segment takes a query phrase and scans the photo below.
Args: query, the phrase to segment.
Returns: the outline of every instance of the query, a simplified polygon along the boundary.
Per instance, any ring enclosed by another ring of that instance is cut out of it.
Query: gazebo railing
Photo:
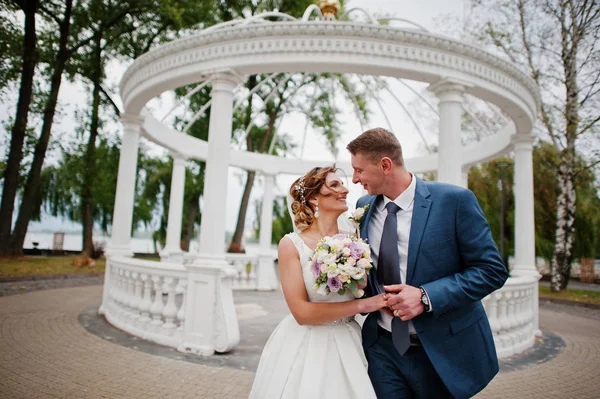
[[[188,292],[189,270],[183,264],[143,260],[113,255],[108,263],[110,277],[107,281],[107,294],[102,305],[104,315],[111,324],[135,336],[164,345],[180,349],[183,345],[186,314],[186,299]],[[536,323],[538,311],[537,295],[538,281],[535,276],[516,276],[509,278],[503,287],[486,297],[483,302],[493,334],[499,359],[524,351],[534,345],[537,327]],[[236,272],[231,274],[232,288],[257,290],[258,281],[257,274],[260,258],[252,255],[238,254],[226,254],[226,262],[234,268]],[[184,263],[192,263],[195,255],[186,255]]]
[[[535,339],[536,328],[535,323],[538,308],[536,292],[538,288],[538,280],[532,276],[510,277],[502,288],[484,298],[483,302],[494,337],[498,357],[503,358],[523,351],[533,346]]]
[[[232,278],[232,289],[237,290],[259,290],[258,279],[259,255],[239,254],[225,253],[225,261],[236,271],[236,275]],[[197,255],[193,253],[186,253],[184,256],[184,265],[192,263],[196,259]]]
[[[188,279],[188,274],[184,266],[179,264],[143,260],[124,257],[111,257],[109,264],[111,277],[107,303],[103,303],[104,313],[108,321],[115,326],[131,334],[160,344],[177,348],[183,337],[185,314],[186,287]]]

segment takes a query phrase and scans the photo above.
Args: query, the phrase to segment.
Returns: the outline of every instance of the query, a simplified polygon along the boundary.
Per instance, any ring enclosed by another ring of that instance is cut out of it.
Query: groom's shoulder
[[[362,207],[366,205],[367,204],[371,203],[371,201],[377,196],[371,195],[367,195],[360,197],[357,201],[356,207]]]
[[[434,196],[450,196],[454,197],[454,196],[458,197],[465,193],[471,191],[465,188],[451,184],[432,181],[427,182],[422,182],[427,188],[430,193]]]

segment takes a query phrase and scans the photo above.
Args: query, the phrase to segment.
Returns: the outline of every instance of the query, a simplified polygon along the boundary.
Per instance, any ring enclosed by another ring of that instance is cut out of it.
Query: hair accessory
[[[294,187],[296,190],[300,195],[300,202],[305,203],[306,203],[305,194],[305,188],[304,186],[305,180],[303,175],[299,180],[297,185],[296,183],[295,187]]]

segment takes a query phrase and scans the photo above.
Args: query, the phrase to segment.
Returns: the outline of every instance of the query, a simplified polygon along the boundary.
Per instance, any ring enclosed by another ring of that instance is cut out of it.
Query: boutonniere
[[[349,217],[350,221],[354,224],[357,229],[359,228],[363,218],[370,205],[368,204],[364,206],[359,208],[358,208],[352,212],[350,216]]]

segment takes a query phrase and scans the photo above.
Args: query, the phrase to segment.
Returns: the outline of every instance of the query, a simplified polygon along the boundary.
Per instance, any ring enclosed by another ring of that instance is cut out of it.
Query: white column
[[[438,107],[439,111],[439,139],[438,166],[437,181],[458,185],[462,185],[463,181],[461,167],[462,163],[461,156],[462,152],[461,137],[462,111],[462,105],[464,101],[463,94],[465,89],[464,85],[454,81],[446,79],[443,79],[429,86],[428,90],[432,91],[438,97],[439,101]]]
[[[182,219],[186,169],[185,164],[185,157],[178,153],[172,153],[173,161],[173,167],[168,216],[168,221],[166,243],[164,250],[160,253],[161,260],[181,263],[183,260],[183,253],[180,246],[181,236]]]
[[[468,188],[468,178],[471,167],[472,166],[463,166],[462,169],[461,187],[469,189]]]
[[[537,274],[537,270],[535,266],[535,233],[534,210],[533,175],[533,162],[532,158],[533,142],[533,138],[527,134],[517,134],[513,139],[513,146],[515,157],[514,183],[515,207],[515,263],[512,271],[521,275],[526,274],[528,275]]]
[[[110,274],[111,264],[110,257],[115,256],[133,256],[130,246],[132,219],[137,172],[137,161],[140,131],[144,119],[138,115],[125,114],[121,119],[123,126],[123,131],[118,172],[111,237],[106,250],[107,261],[105,272],[102,303],[99,310],[99,314],[104,314],[108,303],[111,286],[111,278]]]
[[[225,250],[225,231],[226,213],[224,205],[227,192],[229,149],[232,129],[233,91],[237,83],[232,75],[223,73],[216,76],[212,83],[212,98],[209,127],[208,148],[208,154],[205,177],[201,227],[200,232],[200,253],[207,254],[222,254]]]
[[[134,201],[137,171],[137,162],[140,131],[143,120],[140,116],[134,115],[126,115],[121,118],[124,130],[121,147],[114,209],[112,230],[108,250],[114,253],[117,251],[121,254],[131,254],[130,245]]]
[[[534,138],[529,134],[517,134],[512,139],[515,160],[514,173],[515,219],[515,262],[510,274],[517,276],[534,276],[539,280],[541,276],[536,269],[535,246],[534,196],[533,185],[533,162],[532,155]],[[541,335],[539,328],[539,297],[538,292],[536,288],[533,293],[534,329],[537,335]]]
[[[275,176],[271,174],[264,174],[265,181],[261,215],[260,233],[259,242],[260,248],[257,275],[257,286],[258,290],[273,290],[277,288],[277,279],[274,267],[274,258],[270,251],[272,235],[273,208],[274,196],[273,192],[275,183]]]
[[[193,263],[185,265],[188,275],[185,308],[183,341],[179,348],[180,351],[191,352],[206,356],[211,355],[215,352],[226,352],[239,343],[240,336],[232,290],[232,279],[237,273],[225,262],[225,204],[226,200],[229,150],[232,127],[232,114],[233,90],[237,82],[232,74],[220,73],[212,79],[212,101],[209,128],[207,167],[205,177],[204,195],[200,236],[200,251]]]

